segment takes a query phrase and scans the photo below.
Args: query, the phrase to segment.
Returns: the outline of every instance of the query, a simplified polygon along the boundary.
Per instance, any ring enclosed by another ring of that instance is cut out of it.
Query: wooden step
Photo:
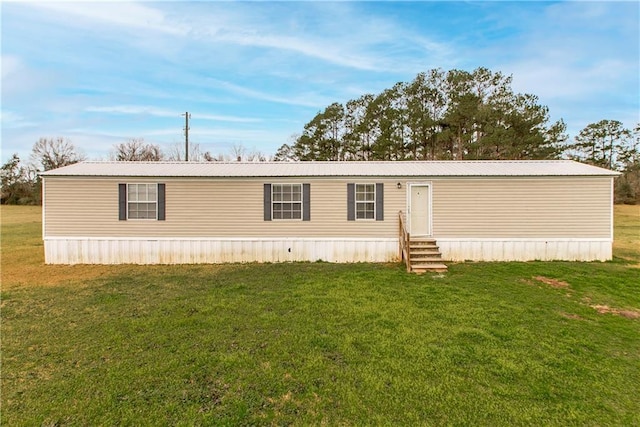
[[[437,249],[427,248],[429,249],[411,249],[410,252],[411,254],[430,255],[437,255],[442,253]]]
[[[419,247],[411,246],[410,249],[411,252],[435,252],[439,253],[439,247],[435,246],[431,247],[417,246]]]
[[[409,259],[413,262],[414,262],[420,259],[442,259],[442,254],[439,252],[433,252],[413,253],[414,252],[410,253]]]
[[[417,258],[412,257],[411,260],[412,266],[413,264],[430,263],[442,263],[443,261],[441,256],[433,256],[431,257],[415,257]]]
[[[443,264],[433,263],[427,264],[412,264],[411,271],[415,273],[420,274],[427,272],[436,272],[440,273],[449,271],[447,265]]]

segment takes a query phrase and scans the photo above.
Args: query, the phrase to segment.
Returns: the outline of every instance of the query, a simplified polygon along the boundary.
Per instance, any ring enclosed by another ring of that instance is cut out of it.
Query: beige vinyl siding
[[[507,178],[446,179],[433,181],[433,233],[434,237],[497,238],[609,238],[611,227],[611,177],[573,177],[525,178],[511,177]]]
[[[396,184],[399,180],[365,179],[290,178],[259,179],[255,178],[238,179],[204,178],[85,178],[45,177],[45,237],[68,236],[95,237],[274,237],[395,237],[397,233],[397,212],[406,206],[405,187],[398,189]],[[118,221],[118,183],[158,183],[166,183],[166,221],[142,220]],[[263,208],[263,183],[311,183],[311,221],[281,220],[264,221]],[[363,220],[347,221],[347,186],[349,182],[384,183],[384,200],[385,204],[384,221]]]
[[[406,210],[407,181],[432,183],[433,236],[439,238],[609,238],[611,227],[611,177],[479,178],[364,178],[226,178],[105,178],[49,176],[45,178],[45,214],[44,237],[112,237],[241,238],[245,237],[284,238],[326,237],[395,238],[398,232],[397,212]],[[289,220],[264,221],[263,208],[264,183],[311,183],[311,221]],[[156,183],[166,183],[166,220],[118,220],[118,183]],[[371,183],[384,182],[384,221],[365,220],[347,221],[347,183]],[[397,182],[402,182],[402,189],[397,189]]]

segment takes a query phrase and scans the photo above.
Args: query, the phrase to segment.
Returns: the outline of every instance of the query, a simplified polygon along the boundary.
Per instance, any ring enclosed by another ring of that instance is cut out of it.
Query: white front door
[[[430,206],[430,184],[410,184],[409,211],[409,222],[410,234],[413,236],[431,236]]]

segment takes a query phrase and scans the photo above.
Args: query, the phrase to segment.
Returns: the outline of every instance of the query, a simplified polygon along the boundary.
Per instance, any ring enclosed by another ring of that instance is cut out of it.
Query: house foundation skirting
[[[574,261],[606,261],[612,259],[612,239],[511,239],[507,238],[485,239],[471,239],[436,237],[443,260],[452,261],[530,261],[536,260],[545,261],[559,260]]]
[[[313,261],[340,262],[398,262],[398,239],[392,238],[156,238],[49,237],[44,239],[45,263],[50,264],[186,264],[209,263]],[[444,261],[531,261],[535,260],[604,261],[612,259],[612,241],[607,239],[470,239],[435,237]]]
[[[390,262],[398,260],[398,240],[394,238],[156,238],[48,237],[44,238],[45,256],[45,264],[186,264],[209,263],[315,261],[339,262]]]

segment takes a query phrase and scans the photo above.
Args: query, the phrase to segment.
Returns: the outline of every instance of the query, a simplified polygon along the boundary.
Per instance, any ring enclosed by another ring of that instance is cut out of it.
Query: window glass
[[[302,219],[302,184],[272,184],[272,217],[274,220],[281,219]]]
[[[356,219],[375,219],[375,184],[356,184],[355,189]]]
[[[157,184],[128,184],[127,210],[129,219],[157,219]]]

